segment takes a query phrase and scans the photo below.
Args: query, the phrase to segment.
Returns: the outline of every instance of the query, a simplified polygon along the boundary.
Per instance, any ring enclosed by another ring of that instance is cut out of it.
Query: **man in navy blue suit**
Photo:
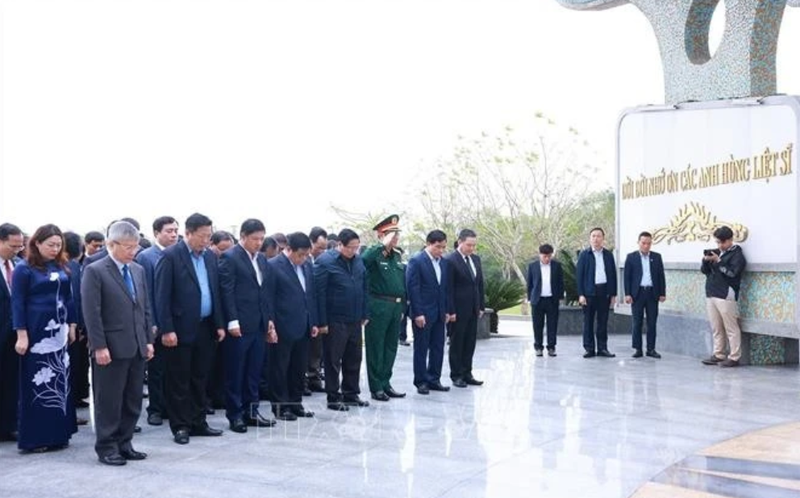
[[[638,240],[639,250],[628,254],[625,262],[623,286],[626,303],[631,305],[633,321],[632,330],[632,346],[635,351],[632,357],[637,358],[643,357],[642,344],[642,327],[646,311],[647,325],[646,356],[658,359],[662,356],[655,350],[656,342],[656,329],[659,303],[666,301],[666,286],[663,262],[660,254],[650,250],[652,243],[652,235],[647,231],[640,233]]]
[[[267,340],[275,342],[277,338],[273,324],[269,318],[269,308],[267,278],[268,269],[267,260],[259,251],[265,237],[265,227],[259,219],[247,219],[241,225],[239,243],[220,255],[219,266],[222,300],[227,326],[228,336],[223,343],[226,415],[232,432],[245,433],[248,426],[261,427],[272,427],[275,420],[268,420],[259,413],[259,384]]]
[[[419,394],[426,395],[432,390],[446,392],[451,388],[441,385],[441,375],[445,337],[445,325],[453,319],[451,311],[452,304],[448,290],[448,261],[442,258],[447,245],[446,234],[440,230],[433,230],[426,236],[426,248],[413,257],[409,262],[406,271],[406,287],[410,304],[410,316],[413,320],[414,342],[414,383]]]
[[[23,233],[18,227],[12,224],[7,223],[0,225],[0,271],[2,278],[0,284],[0,433],[0,441],[11,440],[16,440],[17,434],[17,414],[18,394],[19,358],[14,349],[16,338],[12,325],[11,298],[11,284],[14,268],[20,260],[16,256],[23,248]]]
[[[134,260],[143,267],[145,271],[146,284],[151,301],[151,309],[154,331],[157,333],[159,323],[156,314],[155,287],[155,270],[163,255],[163,251],[178,242],[178,222],[172,216],[161,216],[154,221],[152,226],[155,242],[152,246],[139,252]],[[160,341],[155,341],[155,357],[147,363],[148,391],[149,395],[147,411],[148,415],[147,420],[150,425],[161,426],[166,415],[164,395],[164,375],[165,369],[164,356],[164,348]]]
[[[617,289],[617,274],[615,261],[612,252],[603,247],[605,234],[603,229],[598,227],[591,230],[590,235],[590,247],[580,253],[576,267],[576,281],[580,304],[584,309],[583,332],[584,358],[591,358],[596,356],[612,358],[616,355],[609,352],[607,345],[608,340],[607,325],[610,308],[616,303]],[[595,332],[595,316],[597,321]]]
[[[207,249],[212,233],[212,221],[202,214],[196,213],[188,217],[185,224],[185,236],[183,240],[164,250],[162,258],[156,268],[155,280],[157,315],[159,322],[158,336],[165,349],[166,374],[164,387],[166,404],[171,429],[177,444],[188,444],[190,436],[220,436],[222,431],[209,427],[206,421],[205,401],[214,343],[225,338],[224,322],[220,297],[217,260],[215,255]]]
[[[539,259],[528,266],[527,275],[527,296],[530,303],[534,333],[534,348],[537,356],[543,356],[544,344],[544,329],[546,323],[547,335],[547,345],[548,356],[556,357],[557,332],[559,313],[559,304],[564,295],[564,274],[560,263],[552,258],[555,249],[549,244],[542,244],[539,249]]]
[[[282,253],[268,261],[269,268],[267,282],[269,292],[270,318],[274,324],[278,342],[268,344],[269,394],[273,412],[278,419],[292,421],[300,417],[314,417],[313,412],[306,410],[302,404],[305,375],[308,363],[309,338],[318,336],[317,306],[312,265],[307,259],[312,245],[307,234],[296,232],[287,236],[288,245]]]

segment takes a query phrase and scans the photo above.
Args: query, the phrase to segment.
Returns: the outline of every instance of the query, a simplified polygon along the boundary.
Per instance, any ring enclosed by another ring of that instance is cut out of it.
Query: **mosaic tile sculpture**
[[[666,104],[674,104],[690,101],[703,101],[732,98],[757,97],[776,94],[776,56],[778,35],[785,6],[800,7],[800,0],[705,0],[557,0],[564,7],[581,10],[602,10],[631,3],[645,14],[655,31],[661,53],[664,72]],[[722,1],[726,10],[726,25],[719,49],[712,57],[709,47],[709,29],[714,11]]]

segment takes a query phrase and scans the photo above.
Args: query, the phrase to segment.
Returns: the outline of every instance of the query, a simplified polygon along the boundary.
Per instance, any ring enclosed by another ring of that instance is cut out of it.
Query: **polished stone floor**
[[[0,443],[0,496],[18,498],[50,496],[87,498],[155,496],[200,498],[225,496],[328,497],[552,497],[579,498],[673,496],[800,496],[778,494],[743,494],[727,473],[758,458],[730,441],[728,450],[715,453],[714,446],[748,433],[800,420],[800,373],[796,367],[754,367],[730,369],[703,366],[695,359],[665,354],[663,359],[630,359],[629,337],[612,336],[609,347],[619,355],[614,359],[582,359],[580,337],[560,337],[557,358],[535,357],[526,322],[501,322],[502,336],[479,342],[475,360],[475,375],[487,382],[484,386],[422,396],[411,391],[411,348],[400,348],[395,374],[394,387],[409,391],[409,397],[342,414],[324,410],[324,395],[309,397],[305,406],[317,412],[317,417],[240,435],[227,431],[219,438],[193,438],[188,446],[172,444],[167,427],[147,427],[134,441],[137,449],[149,453],[149,459],[119,468],[104,467],[95,460],[91,429],[83,426],[65,451],[36,455],[19,455],[12,443]],[[760,460],[772,465],[765,479],[791,478],[799,462],[770,460],[771,445],[762,443]],[[681,479],[681,469],[703,466],[719,486],[709,488],[692,487],[692,476]],[[798,443],[800,426],[793,425],[774,436]],[[213,427],[227,426],[221,414],[208,418]],[[781,487],[771,481],[767,493]]]

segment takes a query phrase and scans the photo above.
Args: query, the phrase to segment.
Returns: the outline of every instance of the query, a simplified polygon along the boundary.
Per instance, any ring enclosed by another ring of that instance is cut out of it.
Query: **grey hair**
[[[139,232],[133,224],[123,221],[119,221],[114,223],[109,227],[107,239],[108,242],[118,242],[135,240],[138,244],[140,237]]]

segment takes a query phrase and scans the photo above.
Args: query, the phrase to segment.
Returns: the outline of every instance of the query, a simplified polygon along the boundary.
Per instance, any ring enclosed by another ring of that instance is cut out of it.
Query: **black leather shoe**
[[[297,420],[297,416],[290,409],[286,408],[281,410],[280,410],[276,416],[277,419],[285,421],[295,421]]]
[[[312,391],[307,387],[305,387],[303,392],[303,396],[310,396],[312,395]]]
[[[638,349],[637,349],[632,356],[634,358],[641,358],[643,355],[642,350]]]
[[[259,413],[255,413],[253,417],[246,417],[243,419],[244,423],[248,426],[264,428],[272,427],[276,424],[275,420],[271,420],[264,417]]]
[[[480,386],[484,384],[484,382],[480,380],[478,380],[473,377],[468,377],[470,378],[465,379],[466,384],[472,386]]]
[[[307,410],[301,405],[296,405],[291,407],[291,411],[299,418],[310,418],[314,417],[314,412]]]
[[[616,355],[612,353],[611,353],[607,350],[600,350],[596,353],[598,357],[610,358],[614,358]]]
[[[549,357],[555,357],[557,356],[556,352],[554,348],[548,348],[547,352]]]
[[[357,407],[369,407],[369,401],[363,400],[357,396],[346,396],[343,401],[345,405]]]
[[[735,367],[739,366],[739,361],[730,359],[726,359],[726,360],[720,362],[718,366],[725,368]]]
[[[536,349],[535,351],[535,355],[538,357],[542,357],[543,355],[543,350],[541,349]]]
[[[116,454],[105,455],[97,457],[100,462],[106,465],[115,466],[123,466],[127,464],[126,459],[122,455],[115,453]]]
[[[163,420],[162,416],[158,413],[153,413],[148,415],[147,421],[149,425],[156,426],[160,426],[163,424]]]
[[[406,393],[397,392],[394,388],[390,386],[384,391],[388,397],[393,398],[404,398],[406,395]]]
[[[215,413],[215,409],[210,406],[209,406],[205,408],[205,414],[208,415],[214,415]]]
[[[200,427],[195,428],[190,431],[190,435],[198,437],[215,437],[223,435],[223,430],[214,429],[206,424]]]
[[[309,389],[313,392],[319,393],[323,393],[326,392],[323,385],[321,381],[317,380],[309,382]]]
[[[140,433],[142,432],[142,428],[138,425],[136,425],[134,429],[134,433]]]
[[[451,389],[449,388],[451,387],[442,385],[439,381],[435,383],[431,384],[428,386],[431,391],[447,392]]]
[[[417,390],[418,394],[424,395],[428,395],[430,394],[430,390],[427,384],[419,384],[421,385],[417,386]]]
[[[704,359],[700,362],[705,365],[716,365],[725,360],[723,359],[718,358],[715,356],[711,356],[710,358]]]
[[[399,343],[399,345],[404,346],[409,346],[412,344],[406,340],[400,340]]]
[[[147,458],[147,454],[143,452],[139,452],[133,449],[125,451],[120,451],[120,455],[126,460],[132,460],[136,461],[139,460],[143,460]]]
[[[459,388],[467,388],[467,384],[463,379],[457,378],[452,381],[452,385]]]
[[[595,352],[591,350],[586,350],[583,356],[583,358],[592,358],[596,356]]]
[[[236,433],[246,433],[248,429],[243,419],[237,418],[229,422],[229,426],[230,430]]]
[[[87,408],[91,405],[89,403],[81,399],[76,402],[75,405],[76,408]]]
[[[372,399],[379,401],[381,401],[386,402],[390,400],[390,397],[383,391],[379,391],[375,392],[372,392],[371,395]]]
[[[647,356],[652,358],[659,359],[661,358],[661,355],[657,352],[654,350],[650,350],[646,352],[646,354]]]
[[[349,411],[349,407],[342,402],[337,401],[333,402],[328,402],[326,407],[330,410],[342,412]]]
[[[189,431],[185,430],[186,429],[182,429],[177,431],[174,435],[174,442],[178,444],[184,445],[189,443],[190,439]]]

